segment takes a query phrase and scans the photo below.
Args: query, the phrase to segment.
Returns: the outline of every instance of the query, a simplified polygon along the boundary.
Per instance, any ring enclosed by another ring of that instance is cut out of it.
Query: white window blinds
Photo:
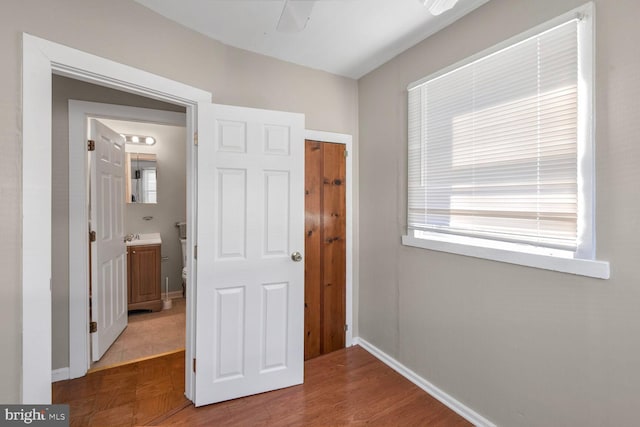
[[[410,88],[408,111],[408,226],[410,231],[438,232],[576,251],[578,245],[579,169],[578,165],[579,141],[578,120],[579,96],[578,20],[575,19]]]

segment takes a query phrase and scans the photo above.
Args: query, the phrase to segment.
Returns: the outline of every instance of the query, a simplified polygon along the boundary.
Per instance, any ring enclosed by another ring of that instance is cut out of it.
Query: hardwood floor
[[[360,347],[356,346],[328,354],[305,362],[305,383],[299,386],[197,408],[190,404],[182,397],[184,357],[182,352],[156,359],[98,372],[81,379],[54,384],[54,403],[71,403],[71,425],[99,425],[104,426],[127,425],[202,426],[328,426],[351,425],[394,426],[469,426],[468,422],[395,372]],[[87,378],[101,373],[99,378]]]
[[[52,403],[65,403],[70,405],[70,426],[95,426],[108,427],[117,426],[148,425],[163,414],[190,404],[184,396],[184,350],[164,356],[90,373],[82,378],[52,383]]]

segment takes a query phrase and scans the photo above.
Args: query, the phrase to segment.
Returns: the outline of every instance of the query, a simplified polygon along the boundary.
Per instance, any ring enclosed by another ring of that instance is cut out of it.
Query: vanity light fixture
[[[121,135],[125,140],[126,143],[131,144],[136,144],[153,145],[157,142],[155,138],[150,136],[132,135],[121,134]]]

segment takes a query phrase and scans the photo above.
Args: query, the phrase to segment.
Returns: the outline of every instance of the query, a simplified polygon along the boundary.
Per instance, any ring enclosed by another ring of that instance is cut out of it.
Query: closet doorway
[[[346,329],[346,256],[347,252],[346,201],[346,160],[347,152],[344,144],[306,140],[305,145],[305,342],[304,358],[307,360],[345,347]]]

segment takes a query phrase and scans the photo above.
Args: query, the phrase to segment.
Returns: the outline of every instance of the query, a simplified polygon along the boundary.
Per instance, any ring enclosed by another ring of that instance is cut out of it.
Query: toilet
[[[175,224],[179,231],[179,239],[181,244],[182,256],[182,264],[183,266],[182,271],[182,275],[183,297],[184,297],[187,279],[187,269],[186,262],[187,258],[186,241],[187,243],[186,234],[186,226],[187,226],[186,222],[179,222]]]
[[[183,259],[182,266],[183,264],[182,272],[182,276],[183,282],[187,283],[186,282],[187,275],[186,258],[186,244],[187,240],[185,239],[180,239],[181,246],[182,252],[182,261]]]

